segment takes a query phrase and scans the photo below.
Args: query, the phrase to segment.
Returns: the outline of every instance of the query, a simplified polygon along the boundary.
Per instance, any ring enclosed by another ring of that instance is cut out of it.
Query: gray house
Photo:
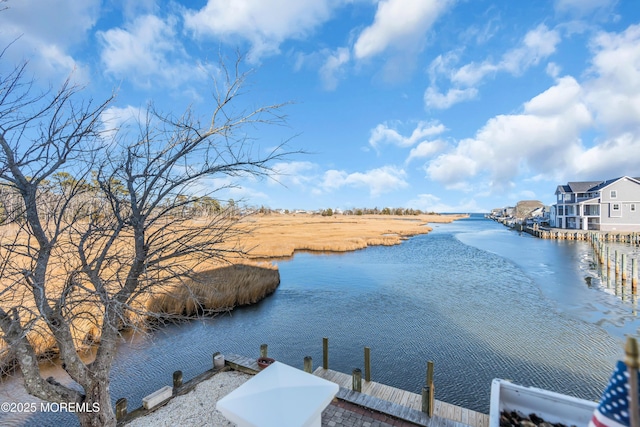
[[[556,190],[557,202],[554,206],[555,210],[551,223],[557,228],[591,230],[614,231],[640,231],[640,178],[623,177],[602,181],[570,182],[565,185],[559,185]]]

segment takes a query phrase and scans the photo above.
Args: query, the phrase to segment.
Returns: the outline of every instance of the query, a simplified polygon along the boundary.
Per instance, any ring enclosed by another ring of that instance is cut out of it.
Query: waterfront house
[[[628,232],[640,231],[640,178],[625,176],[604,181],[569,182],[565,185],[559,185],[556,191],[557,201],[555,205],[555,216],[552,222],[557,228],[572,229]]]

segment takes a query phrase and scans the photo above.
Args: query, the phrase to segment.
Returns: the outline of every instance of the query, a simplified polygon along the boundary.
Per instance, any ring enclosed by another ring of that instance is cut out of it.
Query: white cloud
[[[251,43],[250,59],[257,60],[266,55],[278,53],[280,44],[289,38],[301,39],[305,37],[321,24],[330,18],[332,9],[340,3],[336,0],[317,0],[312,2],[295,0],[235,0],[231,2],[224,0],[208,0],[207,4],[198,11],[188,10],[184,16],[186,27],[199,37],[209,36],[224,39],[234,36],[239,36]]]
[[[424,158],[430,157],[437,153],[441,151],[446,147],[446,143],[442,140],[438,139],[433,141],[426,141],[422,142],[415,147],[411,149],[409,156],[407,158],[405,163],[408,163],[415,159]]]
[[[443,154],[427,164],[426,170],[427,174],[431,180],[437,181],[443,184],[448,188],[454,185],[465,182],[469,178],[474,176],[480,171],[480,164],[465,152],[464,146],[464,142],[461,142],[457,150],[452,153]]]
[[[291,162],[279,162],[273,165],[273,174],[272,178],[279,183],[286,185],[303,186],[311,181],[314,177],[313,172],[317,169],[317,165],[313,163],[305,161],[293,161]]]
[[[381,0],[378,4],[378,8],[372,25],[364,29],[358,38],[354,46],[355,57],[359,59],[369,58],[383,52],[391,47],[402,50],[408,46],[415,47],[416,41],[421,41],[426,33],[447,8],[451,2],[446,0],[424,0],[412,2],[401,0]]]
[[[568,12],[581,16],[588,14],[595,11],[608,8],[614,5],[618,0],[555,0],[555,7],[557,11]]]
[[[519,75],[532,66],[539,64],[542,60],[552,55],[560,41],[560,36],[557,31],[549,29],[543,23],[526,34],[518,46],[504,53],[498,61],[493,61],[488,59],[481,62],[471,62],[458,68],[454,67],[461,57],[458,50],[436,57],[429,66],[429,74],[431,83],[424,93],[425,106],[429,108],[446,109],[460,102],[476,98],[478,94],[477,86],[481,84],[484,79],[502,72]],[[451,86],[445,93],[439,90],[437,82],[441,78],[446,79]]]
[[[633,132],[640,137],[640,25],[632,25],[620,34],[612,33],[600,33],[593,40],[592,47],[594,54],[591,71],[595,74],[595,78],[586,83],[587,101],[595,113],[597,120],[605,126],[610,134],[616,135],[620,133]]]
[[[439,93],[436,88],[432,86],[425,91],[424,98],[425,104],[427,108],[447,109],[456,104],[464,101],[473,99],[477,97],[478,91],[476,88],[466,88],[462,89],[454,88],[449,89],[446,94]]]
[[[591,47],[593,54],[591,66],[582,83],[570,76],[557,77],[555,85],[523,104],[521,113],[493,117],[471,138],[460,141],[453,149],[435,158],[425,165],[428,177],[450,188],[462,188],[471,178],[484,179],[493,191],[508,188],[520,177],[531,176],[533,180],[553,180],[557,182],[587,179],[605,179],[622,175],[638,175],[636,152],[640,154],[640,25],[633,25],[619,33],[599,33],[592,40]],[[551,52],[553,44],[533,42],[544,47],[537,52]],[[557,75],[559,68],[552,66],[549,74]],[[591,139],[585,141],[585,134]]]
[[[323,179],[320,187],[322,191],[329,192],[345,187],[362,188],[366,188],[372,197],[376,197],[382,194],[407,187],[406,174],[404,170],[391,166],[384,166],[384,167],[373,169],[363,173],[357,172],[350,174],[344,171],[334,170],[329,170],[325,172]]]
[[[626,133],[610,139],[603,143],[590,148],[580,153],[572,159],[570,166],[572,171],[578,176],[583,177],[605,179],[625,175],[638,176],[638,157],[634,153],[640,153],[640,137],[636,134]]]
[[[451,79],[453,83],[465,86],[474,86],[481,82],[487,75],[494,74],[498,72],[506,72],[517,75],[521,73],[530,67],[539,64],[541,60],[545,59],[554,53],[561,39],[559,33],[555,30],[550,30],[543,23],[533,30],[529,31],[525,36],[520,46],[506,52],[497,63],[487,60],[481,63],[473,63],[467,64],[453,73]]]
[[[497,67],[513,74],[519,74],[530,67],[539,64],[541,60],[546,58],[553,54],[556,50],[556,46],[560,43],[561,39],[559,33],[555,30],[549,30],[543,23],[536,28],[526,34],[523,41],[523,45],[506,53]]]
[[[104,110],[100,118],[103,130],[106,135],[114,136],[118,129],[122,128],[124,126],[136,126],[144,116],[144,115],[141,109],[133,106],[119,107],[112,106]]]
[[[556,85],[548,89],[544,92],[536,96],[524,104],[524,111],[529,114],[541,116],[549,116],[561,114],[568,109],[581,97],[582,89],[578,82],[572,77],[559,78]],[[583,105],[581,108],[585,108]]]
[[[143,15],[138,17],[123,28],[114,28],[98,33],[102,46],[101,58],[105,73],[110,74],[119,79],[129,79],[135,84],[147,88],[157,84],[169,87],[176,87],[193,80],[203,80],[207,75],[205,67],[190,58],[176,36],[176,19],[171,17],[164,20],[154,15]]]
[[[509,185],[515,177],[526,172],[534,171],[551,174],[566,170],[567,166],[581,149],[582,143],[580,136],[581,132],[593,124],[593,119],[582,99],[582,90],[576,80],[569,76],[558,80],[556,85],[524,104],[523,114],[501,115],[492,118],[476,133],[475,137],[461,141],[453,151],[441,155],[427,165],[426,170],[429,177],[448,186],[454,186],[485,172],[489,177],[495,190]]]
[[[428,137],[440,134],[446,130],[445,126],[440,123],[431,121],[420,121],[410,135],[406,137],[401,135],[398,131],[392,128],[387,124],[379,124],[371,131],[371,135],[369,139],[369,144],[375,148],[382,144],[390,144],[402,147],[411,147],[417,143],[422,142]]]
[[[97,0],[89,0],[80,2],[73,0],[40,1],[36,0],[21,0],[10,3],[8,8],[0,13],[0,46],[4,47],[14,43],[5,53],[4,60],[11,60],[14,64],[24,60],[30,60],[30,69],[39,78],[46,80],[53,78],[64,78],[74,71],[74,80],[87,83],[89,74],[85,65],[70,54],[71,48],[86,42],[88,32],[94,27],[99,15],[101,2]]]
[[[344,68],[349,61],[351,56],[349,49],[342,47],[344,48],[339,48],[332,52],[327,54],[327,58],[319,71],[320,76],[323,83],[324,88],[328,90],[335,90],[340,79],[344,73]]]

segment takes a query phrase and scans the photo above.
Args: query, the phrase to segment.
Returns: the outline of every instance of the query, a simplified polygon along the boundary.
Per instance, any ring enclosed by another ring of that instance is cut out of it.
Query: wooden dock
[[[366,381],[362,380],[362,394],[373,397],[371,398],[373,405],[367,405],[367,399],[363,399],[359,402],[352,402],[376,410],[381,409],[377,406],[379,400],[399,405],[404,408],[408,408],[421,413],[422,403],[422,395],[410,392],[372,381]],[[485,414],[440,401],[435,399],[434,417],[454,422],[448,424],[459,423],[473,427],[488,427],[489,421],[489,416]],[[350,375],[319,367],[314,372],[315,375],[333,382],[339,385],[342,389],[350,391],[352,386],[352,376]],[[403,416],[400,417],[419,424],[426,425],[433,425],[433,423],[424,424]],[[343,396],[338,395],[339,398],[349,397],[342,392]],[[447,425],[446,421],[445,423],[436,423]],[[409,410],[404,413],[410,414]]]

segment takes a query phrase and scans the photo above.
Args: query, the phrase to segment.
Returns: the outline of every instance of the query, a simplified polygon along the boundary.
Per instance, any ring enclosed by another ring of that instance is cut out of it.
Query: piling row
[[[435,405],[435,387],[433,379],[434,377],[434,363],[431,361],[427,361],[427,371],[425,384],[422,388],[422,411],[429,416],[433,416]],[[352,391],[362,392],[362,368],[354,368],[352,372]],[[365,376],[364,380],[368,382],[371,381],[371,351],[369,347],[364,347],[364,370]],[[326,336],[323,340],[323,361],[322,365],[325,370],[329,369],[329,352],[328,339]],[[305,364],[307,359],[311,360],[311,356],[305,356]]]
[[[606,270],[607,276],[610,276],[612,267],[616,280],[620,279],[623,286],[630,282],[633,294],[637,292],[638,276],[638,262],[637,258],[630,258],[627,254],[617,250],[614,250],[612,255],[610,248],[606,243],[609,241],[606,237],[596,233],[590,233],[588,238],[594,250],[595,258],[603,270]],[[631,267],[629,270],[629,264]]]
[[[599,242],[623,243],[635,245],[640,245],[640,233],[636,232],[597,232],[581,230],[551,230],[541,229],[537,227],[526,227],[522,230],[537,237],[545,239],[566,240],[573,240],[592,241],[593,236],[598,236]]]

